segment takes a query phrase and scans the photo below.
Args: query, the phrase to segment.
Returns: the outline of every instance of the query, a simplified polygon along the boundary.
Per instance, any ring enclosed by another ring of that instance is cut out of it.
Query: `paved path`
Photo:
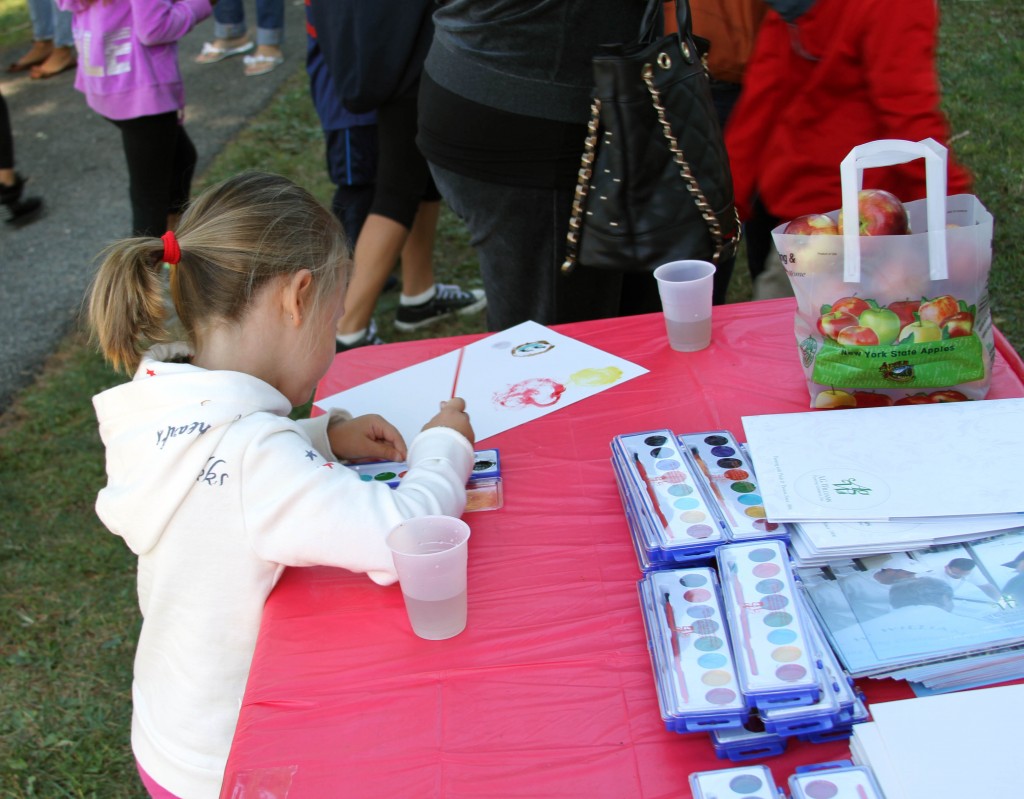
[[[109,242],[131,232],[126,170],[118,130],[87,108],[83,96],[73,89],[73,71],[42,82],[0,71],[0,88],[8,105],[14,131],[17,169],[32,178],[26,193],[44,196],[47,214],[40,220],[19,230],[0,222],[0,413],[7,409],[16,392],[31,383],[43,363],[75,323],[95,267],[95,255]],[[304,13],[302,0],[286,0],[285,64],[265,76],[245,78],[240,57],[211,65],[196,65],[193,60],[204,42],[212,37],[212,19],[205,21],[179,44],[179,57],[186,86],[188,131],[199,152],[198,175],[207,168],[215,155],[267,103],[283,80],[304,66],[305,42]],[[23,53],[26,45],[0,51],[0,64],[4,67]],[[6,208],[0,207],[0,217],[6,220]],[[250,2],[246,13],[255,13]]]

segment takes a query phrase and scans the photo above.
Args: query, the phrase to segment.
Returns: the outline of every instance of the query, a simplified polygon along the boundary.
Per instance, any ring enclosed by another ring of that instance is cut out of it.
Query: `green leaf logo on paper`
[[[860,494],[869,495],[873,490],[869,487],[861,486],[852,478],[848,478],[837,483],[833,484],[833,488],[837,494]]]
[[[804,499],[818,506],[843,511],[872,508],[881,505],[888,499],[890,492],[889,486],[877,475],[857,469],[838,466],[803,474],[795,483],[795,491]]]

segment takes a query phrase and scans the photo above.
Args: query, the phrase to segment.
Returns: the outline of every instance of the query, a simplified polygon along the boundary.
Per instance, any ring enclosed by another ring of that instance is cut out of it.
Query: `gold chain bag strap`
[[[571,215],[563,273],[571,271],[577,263],[591,267],[648,272],[667,260],[698,257],[719,264],[726,277],[730,273],[740,235],[740,225],[733,201],[731,176],[721,131],[711,98],[707,72],[689,28],[689,10],[686,0],[677,3],[681,34],[674,33],[645,44],[650,35],[642,31],[638,42],[605,48],[593,61],[596,87]],[[661,0],[653,0],[648,9],[659,9]]]

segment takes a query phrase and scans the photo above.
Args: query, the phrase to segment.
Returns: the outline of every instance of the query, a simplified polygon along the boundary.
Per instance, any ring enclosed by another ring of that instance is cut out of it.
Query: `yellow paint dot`
[[[702,675],[701,680],[704,684],[712,686],[718,686],[728,684],[732,678],[728,671],[717,670],[711,670]]]
[[[777,648],[772,652],[771,657],[778,662],[792,662],[798,660],[802,655],[802,650],[794,646],[783,646]]]
[[[755,518],[765,518],[766,514],[765,509],[761,506],[753,506],[746,509],[744,513],[750,517]]]
[[[679,515],[682,521],[689,523],[697,523],[705,520],[706,516],[704,512],[696,510],[689,511],[686,511]]]
[[[591,368],[583,369],[573,374],[568,380],[575,385],[593,387],[607,385],[614,383],[621,379],[623,374],[620,368],[613,366],[601,368]]]

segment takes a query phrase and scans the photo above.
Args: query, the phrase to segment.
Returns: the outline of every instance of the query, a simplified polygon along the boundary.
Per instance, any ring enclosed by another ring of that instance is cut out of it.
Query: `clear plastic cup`
[[[408,520],[395,527],[388,535],[386,542],[392,554],[410,623],[417,636],[429,640],[441,640],[453,637],[464,630],[467,620],[467,577],[469,526],[460,519],[444,516],[426,516]]]
[[[681,260],[666,263],[658,267],[653,274],[657,281],[670,345],[675,351],[690,352],[706,348],[711,343],[712,294],[715,266],[709,262],[698,260]]]

